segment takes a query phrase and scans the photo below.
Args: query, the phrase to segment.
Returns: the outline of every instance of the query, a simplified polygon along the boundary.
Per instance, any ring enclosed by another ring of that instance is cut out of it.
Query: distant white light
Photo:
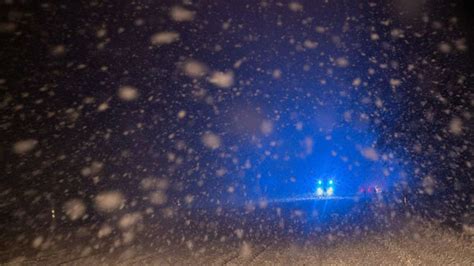
[[[329,187],[326,192],[328,196],[329,196],[333,195],[334,191],[332,187]]]
[[[316,195],[319,196],[323,196],[324,192],[322,188],[320,187],[318,187],[316,191]]]

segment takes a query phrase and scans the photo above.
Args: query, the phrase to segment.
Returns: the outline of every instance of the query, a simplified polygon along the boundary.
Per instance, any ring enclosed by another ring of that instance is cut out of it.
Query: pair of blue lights
[[[323,182],[322,180],[318,180],[318,185],[321,186],[322,186]],[[328,183],[329,185],[333,185],[334,181],[333,183],[333,180],[329,180]]]
[[[328,180],[327,183],[326,189],[324,189],[322,180],[318,180],[317,183],[316,195],[319,197],[326,196],[332,196],[334,193],[334,187],[333,189],[334,181],[332,180]]]

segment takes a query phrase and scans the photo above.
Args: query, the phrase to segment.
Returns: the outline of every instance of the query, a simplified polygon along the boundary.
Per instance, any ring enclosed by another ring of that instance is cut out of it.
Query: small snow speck
[[[272,121],[266,120],[265,120],[261,123],[260,128],[261,132],[265,135],[268,135],[272,133],[273,129],[273,125]]]
[[[318,42],[313,41],[309,40],[305,40],[303,44],[305,48],[312,49],[314,49],[318,47]]]
[[[200,62],[195,60],[189,60],[183,63],[182,69],[185,75],[191,78],[199,78],[204,76],[207,72],[207,66]]]
[[[221,140],[219,136],[213,133],[209,132],[206,132],[202,137],[202,142],[206,147],[214,150],[215,149],[219,148],[221,144]]]
[[[193,11],[191,11],[183,7],[179,6],[176,6],[171,9],[170,14],[171,19],[177,22],[182,22],[191,21],[193,20],[195,16],[195,12]]]
[[[253,252],[250,244],[244,241],[242,245],[241,246],[240,251],[239,253],[240,257],[245,258],[249,258],[251,257]]]
[[[76,220],[84,216],[84,215],[86,211],[86,207],[82,200],[78,199],[70,199],[72,200],[68,200],[63,206],[63,209],[67,217],[71,220]]]
[[[107,102],[103,102],[105,103],[101,103],[97,108],[97,111],[100,112],[102,112],[108,109],[109,108],[109,104]]]
[[[165,192],[161,190],[159,190],[157,191],[151,192],[149,195],[149,199],[151,204],[159,206],[162,205],[166,204],[168,198]]]
[[[180,36],[180,34],[176,32],[165,31],[163,32],[156,33],[151,36],[150,40],[153,45],[157,45],[170,44],[179,40]]]
[[[297,2],[290,2],[288,5],[289,9],[294,12],[299,12],[303,11],[303,7],[304,8],[302,4]]]
[[[337,58],[336,61],[336,65],[339,67],[343,68],[349,66],[349,62],[348,59],[341,57],[339,58]]]
[[[449,126],[449,130],[452,134],[456,135],[460,135],[462,132],[462,124],[463,124],[461,119],[457,118],[454,118],[450,121]]]
[[[129,229],[140,221],[141,221],[142,217],[140,213],[127,213],[121,217],[118,223],[118,227],[123,230]]]
[[[132,101],[137,99],[139,95],[137,88],[136,88],[132,86],[123,86],[119,88],[118,93],[119,98],[124,101]]]
[[[452,47],[449,43],[443,42],[441,42],[438,46],[438,50],[441,52],[446,54],[451,52],[452,51]]]
[[[394,78],[390,79],[390,81],[389,81],[391,86],[393,87],[397,87],[401,85],[401,80],[397,79],[392,79]]]
[[[98,194],[95,198],[95,205],[98,210],[104,212],[109,213],[107,212],[112,212],[122,207],[124,203],[124,197],[121,192],[115,191],[105,191],[107,192],[102,192]]]
[[[234,83],[234,75],[232,71],[226,72],[221,72],[217,71],[219,72],[214,72],[209,79],[209,82],[218,87],[223,88],[227,88],[231,87]]]
[[[356,87],[360,86],[362,82],[363,81],[359,78],[355,78],[352,82],[352,85]]]
[[[377,161],[379,158],[378,153],[374,150],[376,149],[370,148],[366,148],[362,150],[362,155],[366,158],[373,161]]]
[[[25,140],[17,141],[13,146],[13,152],[17,154],[25,154],[31,151],[35,148],[38,143],[38,141],[33,139],[27,139]]]

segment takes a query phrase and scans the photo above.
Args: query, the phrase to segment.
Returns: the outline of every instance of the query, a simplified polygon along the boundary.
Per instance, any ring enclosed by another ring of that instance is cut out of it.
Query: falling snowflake
[[[16,142],[13,146],[13,152],[17,154],[25,154],[31,151],[37,146],[38,142],[37,140],[33,139],[25,139],[27,140],[23,140]]]
[[[176,32],[172,32],[166,31],[164,32],[160,32],[155,34],[151,36],[150,40],[153,45],[157,45],[170,44],[179,40],[180,36],[180,34]]]

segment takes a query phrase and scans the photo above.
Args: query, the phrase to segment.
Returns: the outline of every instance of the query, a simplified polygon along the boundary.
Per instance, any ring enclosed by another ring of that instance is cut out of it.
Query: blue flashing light
[[[321,186],[322,184],[322,180],[318,180],[318,185]]]
[[[329,180],[329,185],[333,185],[333,180]]]

